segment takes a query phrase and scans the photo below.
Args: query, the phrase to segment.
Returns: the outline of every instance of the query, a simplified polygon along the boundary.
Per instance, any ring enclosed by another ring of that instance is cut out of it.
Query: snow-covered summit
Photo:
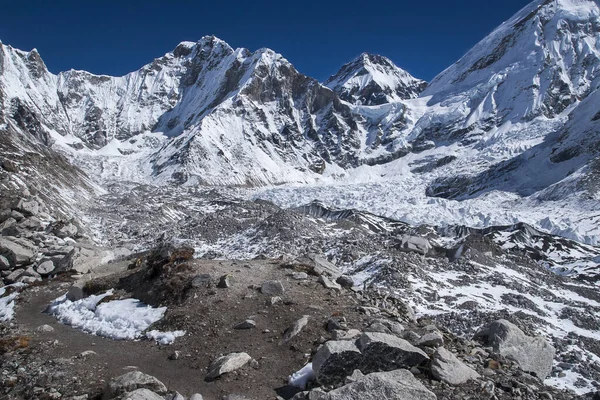
[[[341,98],[354,104],[371,105],[376,105],[418,97],[428,83],[414,77],[394,64],[391,60],[383,56],[366,53],[362,53],[361,55],[349,63],[344,65],[338,72],[326,81],[325,85],[339,94]]]

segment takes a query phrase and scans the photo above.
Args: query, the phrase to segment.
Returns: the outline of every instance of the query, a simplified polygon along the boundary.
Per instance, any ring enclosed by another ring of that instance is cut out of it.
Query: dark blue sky
[[[301,72],[321,80],[336,72],[339,67],[364,51],[385,55],[417,77],[429,80],[458,59],[472,46],[530,1],[526,0],[504,0],[500,1],[468,0],[451,1],[445,0],[379,0],[375,1],[339,0],[272,1],[266,0],[163,1],[111,0],[101,1],[9,1],[1,1],[0,41],[25,50],[37,48],[51,71],[56,72],[73,68],[100,74],[121,75],[134,70],[171,50],[180,42],[186,40],[195,41],[204,35],[213,34],[228,42],[233,48],[244,47],[254,50],[266,46],[284,55]]]

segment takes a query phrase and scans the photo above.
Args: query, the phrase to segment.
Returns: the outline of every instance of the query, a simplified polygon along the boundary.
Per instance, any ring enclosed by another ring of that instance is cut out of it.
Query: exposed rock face
[[[356,380],[356,381],[328,393],[322,398],[325,400],[353,400],[357,399],[372,400],[435,400],[436,396],[428,390],[407,370],[400,369],[388,372],[380,372],[369,374]]]
[[[537,376],[542,379],[546,378],[550,373],[552,369],[552,364],[555,351],[554,347],[541,337],[531,337],[527,336],[515,325],[505,320],[499,320],[494,322],[476,334],[474,339],[480,339],[484,341],[486,345],[493,347],[494,351],[506,357],[516,360],[524,371],[533,373]]]
[[[459,360],[456,357],[452,352],[440,346],[432,356],[431,365],[431,371],[433,376],[437,379],[452,385],[461,385],[469,380],[478,378],[479,374]]]

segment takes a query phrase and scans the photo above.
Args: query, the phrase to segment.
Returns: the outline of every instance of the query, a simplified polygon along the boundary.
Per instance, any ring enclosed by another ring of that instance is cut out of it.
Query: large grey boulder
[[[328,341],[319,349],[313,358],[312,363],[312,367],[317,381],[321,384],[334,384],[342,382],[349,375],[362,364],[363,357],[360,351],[352,341]]]
[[[112,379],[109,381],[107,389],[105,392],[105,398],[109,399],[114,397],[121,396],[126,393],[132,392],[138,389],[148,389],[149,391],[163,395],[167,393],[167,389],[164,384],[154,377],[143,373],[139,371],[132,371]]]
[[[246,353],[242,352],[240,353],[232,353],[218,358],[210,365],[208,373],[206,377],[207,380],[211,380],[215,379],[223,374],[231,372],[243,367],[253,359]]]
[[[368,375],[360,377],[355,381],[328,393],[324,400],[432,400],[436,400],[436,396],[431,392],[416,378],[407,370],[401,369],[392,371],[372,373]]]
[[[431,367],[432,375],[437,379],[452,385],[460,385],[470,380],[479,378],[479,374],[475,371],[456,358],[454,354],[448,350],[440,346],[432,356]]]
[[[553,346],[541,337],[531,337],[526,335],[515,325],[505,320],[499,320],[490,324],[475,335],[474,339],[481,340],[488,346],[492,347],[493,351],[507,358],[515,360],[519,365],[523,371],[529,372],[534,374],[541,379],[545,379],[551,372],[555,350]]]
[[[426,255],[430,251],[432,247],[430,243],[427,239],[420,237],[407,235],[403,235],[400,249],[407,252],[414,252],[419,254]]]
[[[40,209],[40,204],[35,200],[27,200],[21,199],[18,204],[16,208],[16,210],[17,210],[25,215],[30,215],[28,216],[36,215],[39,213]]]
[[[164,400],[164,398],[156,393],[148,389],[142,388],[144,389],[138,389],[128,393],[121,399],[125,400]]]
[[[8,237],[0,237],[0,254],[4,255],[8,259],[12,266],[23,266],[33,262],[37,253],[37,249],[34,244],[22,238]]]
[[[357,345],[363,355],[363,363],[360,370],[364,373],[395,370],[401,368],[410,368],[421,364],[429,359],[426,353],[420,349],[412,345],[407,341],[390,334],[375,332],[366,332],[357,340]]]

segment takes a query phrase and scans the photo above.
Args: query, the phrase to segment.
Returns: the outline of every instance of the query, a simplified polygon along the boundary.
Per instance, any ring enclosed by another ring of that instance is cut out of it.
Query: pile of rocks
[[[43,278],[74,269],[78,272],[86,272],[100,258],[97,249],[93,246],[84,244],[76,223],[58,220],[50,215],[47,208],[39,198],[25,192],[23,197],[14,207],[5,209],[0,212],[0,284],[10,284],[20,282],[29,284],[39,281]]]
[[[344,336],[333,330],[336,339],[325,342],[316,352],[312,361],[312,372],[315,380],[313,389],[296,394],[293,400],[390,399],[443,399],[478,398],[564,399],[573,398],[571,394],[556,391],[543,385],[543,381],[551,372],[555,350],[544,338],[525,335],[518,327],[506,320],[498,320],[483,328],[472,340],[460,339],[449,333],[444,334],[433,325],[404,324],[378,317],[362,332]],[[357,330],[342,327],[349,333]]]

